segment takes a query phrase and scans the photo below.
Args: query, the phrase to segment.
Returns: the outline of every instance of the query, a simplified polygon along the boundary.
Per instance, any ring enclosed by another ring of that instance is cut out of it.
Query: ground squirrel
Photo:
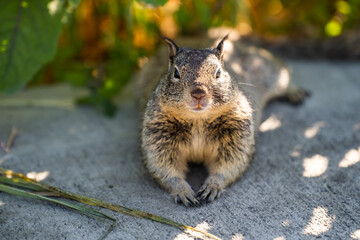
[[[169,191],[177,203],[182,203],[187,206],[197,206],[204,202],[211,202],[222,194],[225,187],[237,179],[247,168],[254,152],[255,134],[260,120],[262,108],[271,99],[278,96],[286,95],[294,102],[301,102],[306,93],[298,88],[289,87],[289,74],[286,68],[275,58],[265,50],[246,47],[230,41],[226,35],[214,48],[195,49],[189,48],[180,48],[170,39],[164,38],[169,50],[169,57],[163,57],[163,52],[157,55],[147,63],[137,76],[139,93],[146,104],[142,126],[142,148],[147,168],[163,187]],[[208,170],[209,175],[196,194],[185,179],[188,162],[202,163]],[[169,61],[167,70],[158,65],[167,65],[165,61]],[[197,43],[206,41],[201,39]]]

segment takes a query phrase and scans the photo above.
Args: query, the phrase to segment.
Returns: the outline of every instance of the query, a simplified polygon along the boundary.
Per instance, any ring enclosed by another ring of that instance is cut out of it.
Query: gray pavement
[[[196,208],[188,208],[175,204],[171,198],[149,175],[142,164],[139,145],[139,119],[134,100],[130,97],[121,99],[119,112],[114,119],[107,119],[93,109],[80,107],[73,111],[50,107],[0,107],[0,140],[6,141],[12,126],[16,126],[20,132],[9,155],[0,150],[0,166],[24,173],[30,173],[46,183],[74,192],[160,215],[188,225],[203,228],[224,239],[360,239],[360,62],[336,62],[288,60],[293,79],[297,84],[311,91],[312,95],[303,105],[295,107],[282,102],[274,102],[266,109],[257,139],[257,151],[249,168],[240,179],[229,187],[223,197],[211,204]],[[0,193],[0,239],[98,239],[110,224],[80,214],[72,210],[42,201],[27,199]],[[188,235],[175,228],[147,220],[134,218],[105,210],[100,210],[118,219],[118,223],[106,239],[193,239]],[[31,89],[15,95],[11,98],[48,98],[69,99],[80,93],[66,86],[52,87]],[[189,177],[195,189],[200,185],[199,180],[204,178],[204,172],[198,175],[195,167]]]

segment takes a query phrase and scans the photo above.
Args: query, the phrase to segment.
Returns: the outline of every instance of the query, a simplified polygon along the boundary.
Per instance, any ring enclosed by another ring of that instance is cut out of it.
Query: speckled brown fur
[[[226,186],[237,179],[246,169],[250,161],[255,148],[255,132],[260,119],[262,108],[270,98],[286,93],[289,85],[288,71],[278,61],[269,54],[260,50],[245,50],[240,46],[232,45],[232,52],[224,49],[225,38],[214,48],[199,49],[183,48],[178,48],[172,40],[165,39],[169,46],[170,59],[167,72],[160,78],[159,71],[152,69],[160,62],[159,55],[147,64],[138,77],[141,88],[149,90],[148,85],[157,86],[147,101],[142,128],[142,148],[146,165],[150,172],[164,188],[168,190],[177,202],[190,206],[196,206],[203,202],[211,202],[216,198],[220,196]],[[208,169],[209,175],[196,195],[184,178],[188,162],[203,163]],[[146,91],[142,91],[142,95],[147,96]]]

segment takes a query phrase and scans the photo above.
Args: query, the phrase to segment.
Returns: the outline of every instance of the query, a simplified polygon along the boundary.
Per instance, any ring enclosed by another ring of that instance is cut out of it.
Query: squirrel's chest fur
[[[233,103],[227,107],[207,117],[190,118],[161,106],[155,98],[150,101],[145,116],[143,123],[142,138],[142,146],[145,156],[146,163],[151,172],[155,172],[158,165],[165,166],[170,166],[174,165],[174,168],[185,168],[185,163],[189,162],[202,163],[206,166],[234,161],[243,155],[249,156],[253,151],[255,128],[253,118],[253,112],[249,103],[244,96],[239,95],[237,99],[234,99]]]
[[[147,121],[144,127],[143,144],[149,148],[161,150],[161,152],[171,151],[177,155],[177,159],[182,159],[182,161],[209,164],[215,161],[221,161],[224,159],[229,159],[229,156],[241,152],[247,152],[246,146],[252,145],[253,133],[253,123],[251,115],[235,111],[231,114],[228,112],[209,119],[182,119],[170,114],[157,114]]]
[[[213,161],[217,158],[218,146],[217,142],[212,139],[210,135],[211,134],[208,128],[209,123],[203,120],[197,120],[192,125],[191,134],[188,141],[179,148],[182,153],[185,160],[189,162],[202,163],[206,162]]]

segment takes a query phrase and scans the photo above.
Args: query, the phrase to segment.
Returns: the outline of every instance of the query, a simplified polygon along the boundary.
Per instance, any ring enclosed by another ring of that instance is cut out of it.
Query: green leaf
[[[168,1],[166,0],[140,0],[137,2],[142,3],[146,3],[144,4],[152,6],[154,7],[161,6],[166,5],[164,4]]]
[[[58,0],[33,0],[29,1],[21,0],[6,0],[0,2],[0,93],[11,93],[21,89],[44,64],[53,58],[55,53],[59,36],[61,32],[62,22],[62,18],[65,14],[64,1]],[[73,0],[71,3],[76,4]]]

